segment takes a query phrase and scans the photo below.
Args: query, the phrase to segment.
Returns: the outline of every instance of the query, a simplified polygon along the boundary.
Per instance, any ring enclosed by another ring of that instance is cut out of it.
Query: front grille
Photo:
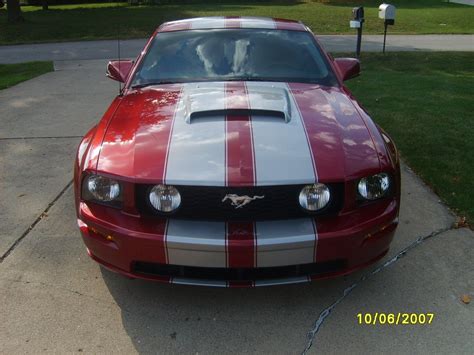
[[[217,268],[199,267],[183,266],[142,262],[134,262],[132,266],[132,271],[137,274],[153,276],[178,277],[184,277],[193,279],[226,281],[251,281],[266,280],[278,278],[286,278],[302,276],[316,275],[341,271],[346,267],[344,260],[336,260],[327,262],[277,267],[253,268]]]
[[[344,196],[344,183],[327,184],[331,193],[331,200],[325,208],[315,213],[310,213],[301,208],[298,200],[299,194],[304,185],[261,186],[251,187],[216,187],[194,186],[176,186],[181,195],[181,206],[174,212],[170,214],[161,213],[155,210],[148,201],[148,193],[153,185],[136,185],[136,205],[142,215],[149,216],[160,216],[172,218],[224,221],[243,220],[253,221],[298,218],[319,215],[335,215],[342,208]],[[250,203],[240,208],[231,205],[231,200],[221,202],[227,194],[246,195],[251,197],[256,196],[266,196],[262,199],[255,199]]]

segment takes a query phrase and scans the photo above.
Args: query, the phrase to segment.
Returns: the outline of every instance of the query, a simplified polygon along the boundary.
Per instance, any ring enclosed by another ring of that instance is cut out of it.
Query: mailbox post
[[[394,25],[395,21],[395,13],[396,9],[394,5],[384,3],[379,6],[379,18],[384,20],[384,32],[383,49],[383,53],[385,53],[386,39],[386,37],[388,25]]]
[[[353,20],[350,21],[350,27],[352,28],[356,28],[357,30],[357,41],[356,54],[358,58],[360,55],[361,48],[362,26],[365,20],[364,17],[364,8],[362,7],[354,7],[352,11],[352,14]]]

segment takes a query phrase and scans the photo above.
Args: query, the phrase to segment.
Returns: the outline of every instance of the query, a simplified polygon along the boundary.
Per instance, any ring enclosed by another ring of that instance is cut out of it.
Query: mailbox
[[[362,7],[354,7],[352,11],[352,18],[353,18],[350,22],[350,27],[353,28],[361,28],[362,24],[365,20],[364,19],[364,8]]]
[[[384,20],[387,24],[393,25],[395,20],[395,13],[396,9],[394,5],[382,3],[379,7],[379,11],[378,14],[379,18]]]
[[[361,42],[362,32],[362,25],[365,21],[364,16],[364,8],[362,7],[354,7],[352,10],[352,19],[350,22],[350,27],[352,28],[356,28],[357,30],[357,45],[356,49],[357,57],[361,56],[360,55]]]
[[[395,13],[396,9],[394,5],[384,3],[379,6],[379,10],[378,14],[379,18],[384,20],[384,30],[383,49],[383,53],[385,53],[386,40],[387,30],[388,25],[394,25],[395,21]]]
[[[361,22],[362,24],[365,20],[364,19],[364,8],[362,7],[354,7],[352,11],[353,19],[355,21]]]

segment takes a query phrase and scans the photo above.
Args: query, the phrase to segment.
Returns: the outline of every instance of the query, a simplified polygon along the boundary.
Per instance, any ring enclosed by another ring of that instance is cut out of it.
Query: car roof
[[[309,31],[309,29],[302,23],[298,21],[283,19],[260,17],[229,17],[223,17],[205,17],[185,19],[163,23],[157,30],[157,32],[164,32],[179,31],[197,29],[213,29],[236,28],[272,29],[300,31]]]

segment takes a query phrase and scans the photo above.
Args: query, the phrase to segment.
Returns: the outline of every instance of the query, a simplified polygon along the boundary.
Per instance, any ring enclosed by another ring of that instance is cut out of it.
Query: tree
[[[42,10],[48,10],[48,4],[47,0],[42,0],[41,2],[42,6]]]
[[[7,0],[7,18],[8,22],[13,23],[24,21],[21,10],[19,0]]]

